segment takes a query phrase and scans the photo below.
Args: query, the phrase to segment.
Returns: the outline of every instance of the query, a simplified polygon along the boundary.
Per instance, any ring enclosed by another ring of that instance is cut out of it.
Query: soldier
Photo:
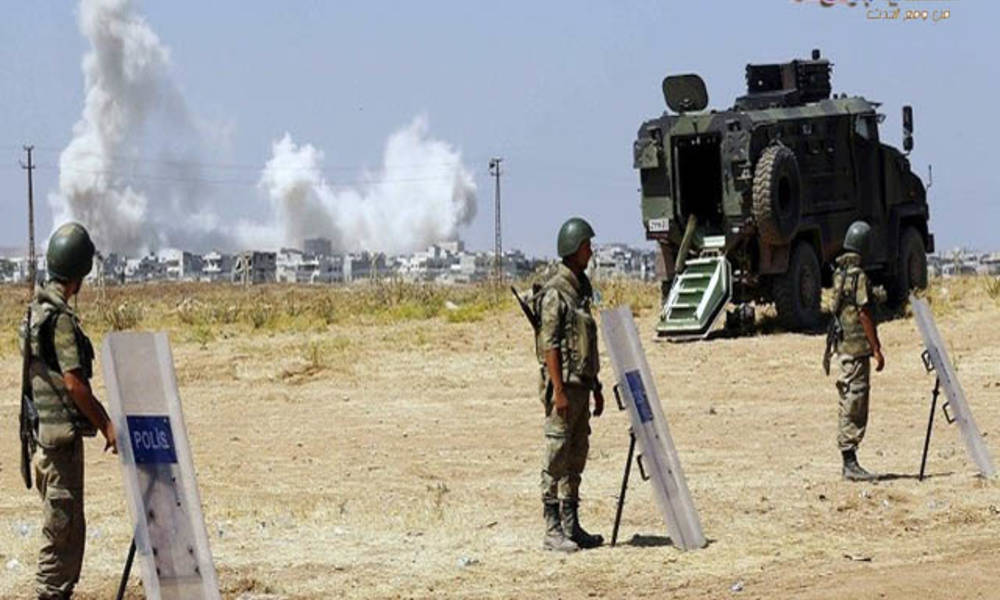
[[[557,249],[562,261],[557,272],[535,296],[536,313],[540,318],[536,341],[536,350],[540,366],[540,393],[545,411],[544,433],[546,441],[541,478],[542,496],[546,526],[543,548],[570,553],[580,548],[592,548],[603,544],[602,536],[588,534],[579,524],[579,487],[589,448],[590,394],[594,397],[594,417],[602,415],[604,400],[598,376],[599,367],[596,324],[590,312],[592,286],[584,272],[592,255],[590,239],[595,235],[590,225],[581,218],[571,218],[561,228],[558,235]]]
[[[26,353],[31,392],[38,419],[34,433],[32,461],[37,489],[43,501],[43,542],[39,555],[36,577],[36,591],[39,599],[69,599],[80,575],[85,543],[84,496],[84,457],[82,437],[90,437],[101,431],[106,441],[105,449],[117,453],[115,428],[90,388],[94,355],[92,347],[68,301],[80,291],[84,277],[91,271],[95,248],[85,228],[78,223],[69,223],[59,227],[52,235],[47,250],[48,282],[37,289],[21,331],[23,349]],[[29,473],[25,480],[30,488]]]
[[[864,481],[878,478],[859,465],[856,453],[865,433],[868,418],[870,386],[870,358],[874,355],[877,371],[882,371],[885,362],[871,309],[874,297],[870,282],[862,268],[863,258],[870,235],[870,225],[858,220],[848,228],[843,246],[845,251],[837,260],[834,274],[833,327],[839,329],[828,342],[827,361],[832,345],[841,372],[836,384],[839,395],[839,411],[838,444],[842,454],[844,479],[852,481]]]

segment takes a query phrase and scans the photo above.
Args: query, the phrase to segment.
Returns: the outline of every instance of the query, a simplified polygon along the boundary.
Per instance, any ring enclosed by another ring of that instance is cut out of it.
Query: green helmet
[[[846,250],[856,252],[863,255],[867,248],[871,228],[865,221],[855,221],[849,227],[845,235],[843,247]]]
[[[72,222],[61,225],[50,237],[46,257],[48,273],[50,278],[63,281],[81,280],[91,271],[95,252],[95,247],[86,229],[79,223]]]
[[[578,250],[584,241],[594,237],[595,233],[589,223],[582,218],[574,217],[566,221],[559,230],[557,244],[557,250],[560,257],[564,258],[573,254]]]

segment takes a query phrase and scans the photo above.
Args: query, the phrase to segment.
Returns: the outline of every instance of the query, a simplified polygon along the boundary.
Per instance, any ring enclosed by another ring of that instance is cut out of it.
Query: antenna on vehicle
[[[928,164],[928,182],[925,189],[929,189],[933,186],[932,166],[931,164]]]

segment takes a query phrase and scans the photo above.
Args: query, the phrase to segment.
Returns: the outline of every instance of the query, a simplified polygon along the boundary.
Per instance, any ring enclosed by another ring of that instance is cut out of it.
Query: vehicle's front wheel
[[[783,327],[790,330],[808,330],[818,327],[821,316],[820,310],[821,296],[821,275],[819,261],[811,244],[799,241],[794,247],[790,258],[787,272],[776,277],[773,282],[773,294],[778,314],[778,318]]]
[[[924,244],[923,238],[917,229],[911,226],[906,228],[901,236],[895,276],[888,284],[889,299],[892,306],[902,306],[905,302],[910,291],[916,289],[926,289],[928,282],[926,250]]]

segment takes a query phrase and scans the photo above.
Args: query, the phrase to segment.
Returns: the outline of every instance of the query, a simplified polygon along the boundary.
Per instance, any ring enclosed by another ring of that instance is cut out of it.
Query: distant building
[[[343,256],[343,281],[348,282],[357,281],[385,275],[389,273],[385,254],[379,253],[372,254],[366,251],[358,254],[348,254]]]
[[[461,254],[456,262],[450,265],[448,276],[442,279],[442,283],[474,283],[485,279],[489,268],[489,260],[485,257],[481,257],[474,254]]]
[[[105,284],[124,284],[126,280],[126,267],[127,261],[125,257],[114,253],[110,253],[106,256],[102,256],[98,255],[95,259],[94,268],[91,273],[90,277]]]
[[[177,249],[164,249],[158,255],[159,260],[164,266],[167,280],[180,281],[197,281],[201,277],[203,265],[203,258],[199,255]]]
[[[345,281],[344,276],[344,266],[345,258],[343,255],[335,256],[332,255],[328,256],[316,256],[318,267],[313,277],[312,283],[341,283]]]
[[[503,269],[505,278],[519,278],[526,277],[532,274],[541,263],[545,262],[535,259],[531,259],[525,256],[521,250],[511,250],[503,254]],[[488,264],[492,265],[492,261]]]
[[[411,254],[393,256],[370,252],[334,254],[331,239],[313,238],[304,241],[305,249],[283,248],[278,252],[247,251],[233,255],[213,251],[203,256],[178,249],[166,249],[155,255],[133,258],[112,254],[98,258],[89,278],[107,283],[143,282],[156,280],[265,283],[274,282],[328,284],[367,280],[392,274],[408,281],[448,284],[467,284],[489,280],[495,273],[494,255],[490,252],[470,252],[461,240],[443,241]],[[657,252],[629,247],[623,244],[595,245],[590,271],[596,279],[622,277],[645,279],[655,278]],[[947,274],[958,272],[1000,273],[1000,253],[984,254],[956,250],[950,257],[928,256],[929,268]],[[503,254],[501,268],[506,279],[530,277],[546,261],[528,257],[520,250],[509,250]],[[21,283],[28,271],[24,257],[0,259],[0,282]],[[45,279],[45,257],[38,255],[38,274],[40,281]]]
[[[295,249],[283,248],[277,253],[276,268],[276,278],[277,282],[298,283],[328,283],[342,280],[342,268],[343,260],[334,260],[334,257],[320,256],[315,255]]]
[[[7,283],[13,283],[17,281],[19,273],[18,265],[15,261],[4,258],[0,258],[0,282]]]
[[[595,247],[589,267],[593,279],[633,278],[643,280],[649,280],[656,276],[656,253],[652,250],[643,250],[630,247],[625,244],[608,244]]]
[[[125,265],[125,280],[129,282],[142,282],[166,279],[167,265],[159,260],[155,255],[149,255],[144,257],[136,259],[127,259]]]
[[[21,256],[4,259],[11,265],[10,283],[25,283],[29,275],[29,260],[25,257]],[[36,280],[40,283],[46,281],[47,275],[47,265],[44,253],[36,254]],[[2,279],[2,281],[8,281],[8,279]]]
[[[1000,252],[995,252],[993,253],[985,254],[981,256],[980,263],[978,270],[981,274],[990,275],[1000,275]]]
[[[232,276],[232,281],[252,284],[271,283],[276,281],[276,252],[246,251],[236,256],[233,267]]]
[[[454,255],[465,253],[465,245],[463,241],[459,240],[454,240],[452,241],[440,242],[437,246],[447,253]]]
[[[201,280],[209,282],[228,281],[232,279],[232,273],[234,262],[234,258],[232,255],[219,253],[217,250],[204,255],[201,277]]]
[[[333,255],[332,244],[332,240],[325,238],[314,238],[310,239],[306,239],[303,244],[303,249],[305,254],[309,254],[318,257],[328,257]]]
[[[956,248],[947,254],[928,255],[927,259],[929,275],[933,276],[948,277],[960,275],[1000,275],[1000,252],[986,253],[981,253],[965,248]]]

